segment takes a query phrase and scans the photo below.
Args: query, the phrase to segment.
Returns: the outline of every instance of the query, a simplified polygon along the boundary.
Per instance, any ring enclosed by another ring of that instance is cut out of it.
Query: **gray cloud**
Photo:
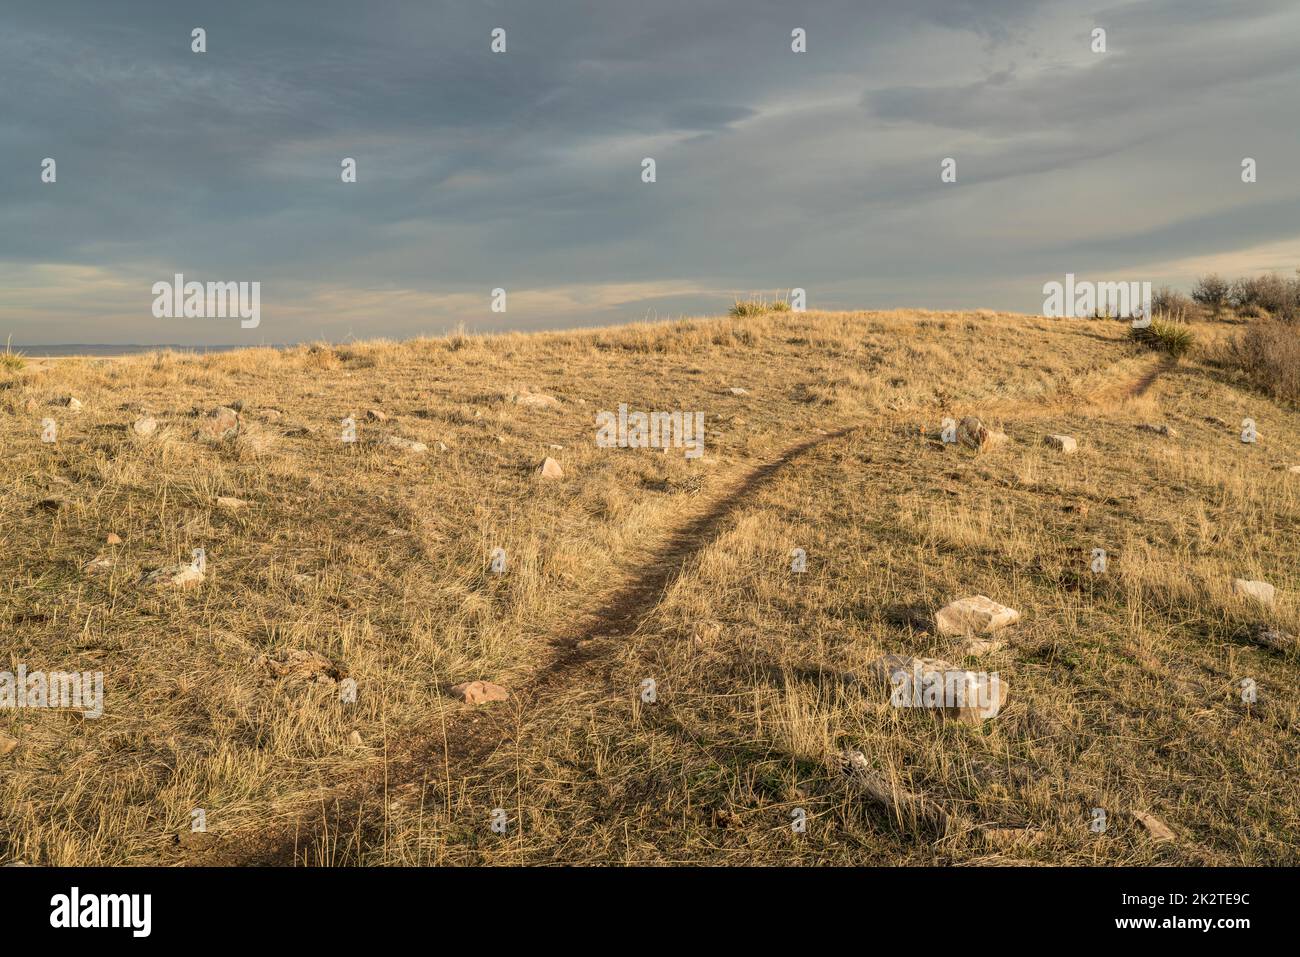
[[[733,293],[805,285],[814,305],[955,305],[1037,309],[1040,283],[1065,271],[1119,271],[1296,240],[1295,48],[1300,16],[1288,3],[1143,2],[1082,14],[1074,4],[1036,0],[918,0],[908,4],[830,0],[794,7],[777,1],[450,4],[382,0],[362,5],[331,0],[255,4],[55,1],[15,4],[0,40],[0,154],[8,158],[0,178],[0,331],[20,341],[232,341],[221,326],[161,324],[149,315],[149,285],[172,274],[262,282],[267,341],[348,334],[397,335],[502,322],[487,311],[488,291],[499,284],[514,292],[508,324],[527,328],[643,318],[647,310],[714,311]],[[1243,155],[1260,160],[1260,183],[1244,187],[1236,172]],[[1107,28],[1110,52],[1098,57],[1087,49],[1093,25]],[[58,159],[58,184],[38,182],[42,157]],[[358,160],[358,184],[338,181],[342,156]],[[510,52],[490,54],[488,32],[505,27]],[[959,183],[940,184],[939,161],[957,158]],[[640,183],[641,157],[657,158],[658,183]],[[208,53],[189,52],[192,27],[208,29]],[[789,52],[792,28],[808,30],[809,53]]]

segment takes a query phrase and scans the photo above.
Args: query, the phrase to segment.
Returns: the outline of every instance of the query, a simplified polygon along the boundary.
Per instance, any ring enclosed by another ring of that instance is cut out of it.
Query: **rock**
[[[219,441],[238,432],[239,426],[239,415],[234,409],[222,406],[211,411],[201,418],[198,430],[200,436]]]
[[[465,682],[452,686],[450,690],[452,694],[464,702],[475,705],[490,702],[507,700],[509,696],[507,689],[492,683],[479,680],[477,681]]]
[[[561,403],[556,397],[540,393],[529,391],[513,395],[512,400],[515,404],[535,408],[547,408],[558,407]]]
[[[1250,641],[1262,647],[1277,651],[1284,652],[1297,645],[1296,636],[1264,624],[1256,624],[1248,631],[1247,636]]]
[[[401,449],[412,454],[422,454],[428,451],[428,446],[424,443],[396,436],[390,436],[385,439],[385,444],[391,447]]]
[[[942,608],[935,616],[935,625],[940,635],[973,635],[988,634],[1014,623],[1021,617],[1018,611],[1001,605],[982,595],[959,599]]]
[[[981,450],[993,448],[1003,444],[1007,441],[1007,436],[1001,432],[989,429],[978,417],[969,416],[962,419],[959,424],[957,434],[958,442],[972,449]]]
[[[1175,840],[1175,835],[1169,827],[1156,817],[1148,813],[1140,811],[1131,811],[1132,816],[1147,830],[1147,832],[1156,843],[1171,841]]]
[[[365,420],[373,422],[385,422],[388,420],[388,416],[383,411],[376,409],[369,409],[365,414]]]
[[[181,564],[158,569],[148,574],[145,579],[145,583],[158,587],[189,587],[205,581],[205,574],[192,564]]]
[[[246,506],[247,502],[241,499],[230,496],[219,496],[215,499],[215,503],[218,507],[229,510],[236,510]]]
[[[1166,424],[1142,424],[1137,427],[1141,430],[1171,438],[1176,437],[1176,431]]]
[[[1005,642],[999,639],[992,639],[968,637],[958,647],[958,651],[961,655],[977,657],[995,653],[1005,647]]]
[[[1270,606],[1274,604],[1275,596],[1275,587],[1267,582],[1238,579],[1234,579],[1232,589],[1234,594],[1243,597],[1248,597],[1262,604]]]
[[[317,652],[298,649],[283,649],[272,654],[259,656],[258,663],[263,667],[275,678],[316,683],[332,681],[337,682],[348,676],[347,671],[327,657]]]
[[[937,711],[942,717],[956,720],[964,724],[977,725],[996,716],[1007,699],[1008,687],[998,674],[968,671],[939,659],[920,658],[891,654],[877,659],[868,666],[868,673],[891,686],[890,703],[897,707],[919,707]]]
[[[154,433],[158,426],[156,419],[146,416],[138,419],[134,422],[132,427],[134,432],[141,437],[145,437]]]
[[[1077,443],[1075,439],[1069,436],[1061,435],[1049,435],[1044,438],[1044,443],[1065,454],[1070,454],[1077,451]]]
[[[82,402],[74,396],[70,395],[66,395],[55,399],[51,404],[65,407],[72,412],[80,412],[83,408]]]
[[[115,533],[110,532],[106,537],[106,544],[111,545],[117,545],[122,543],[122,538]]]
[[[748,390],[741,387],[731,387],[729,390],[730,393],[737,396],[744,396],[749,394]]]
[[[93,573],[99,571],[107,570],[112,568],[117,564],[117,560],[113,557],[99,556],[89,562],[85,565],[83,570],[88,573]]]
[[[0,757],[7,756],[17,748],[19,743],[17,739],[0,732]]]
[[[1300,465],[1295,465],[1288,468],[1288,472],[1296,474],[1300,474]]]
[[[564,471],[557,461],[547,456],[543,461],[537,470],[537,474],[543,478],[548,479],[562,479],[564,476]]]
[[[359,731],[353,730],[349,735],[348,740],[350,745],[359,746],[363,744],[363,740]]]

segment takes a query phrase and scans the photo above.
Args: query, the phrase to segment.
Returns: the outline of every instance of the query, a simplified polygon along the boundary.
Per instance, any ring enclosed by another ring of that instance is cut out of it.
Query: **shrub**
[[[1275,274],[1270,274],[1262,276],[1238,279],[1232,284],[1230,298],[1233,306],[1240,311],[1253,306],[1276,318],[1289,323],[1295,320],[1300,298],[1300,289],[1295,279],[1289,280]]]
[[[781,299],[775,299],[770,302],[761,297],[745,300],[736,300],[728,314],[733,317],[741,317],[754,316],[773,311],[782,312],[791,310],[788,301]]]
[[[1185,324],[1163,320],[1153,320],[1148,327],[1130,329],[1130,337],[1149,348],[1163,350],[1176,359],[1185,354],[1194,342],[1194,335],[1190,327]]]
[[[7,341],[5,351],[0,354],[0,369],[7,371],[17,371],[22,369],[25,365],[25,359],[21,353],[13,353],[11,345],[11,341]]]
[[[1300,404],[1300,332],[1295,325],[1273,320],[1254,321],[1241,333],[1229,341],[1218,358],[1221,364],[1241,372],[1256,386],[1273,397],[1294,404]]]
[[[1154,291],[1151,304],[1153,315],[1162,315],[1167,318],[1182,322],[1201,317],[1201,312],[1193,301],[1186,295],[1167,286],[1163,286]]]
[[[1216,274],[1212,274],[1198,278],[1191,295],[1193,300],[1210,309],[1217,315],[1228,302],[1231,289],[1231,284]]]

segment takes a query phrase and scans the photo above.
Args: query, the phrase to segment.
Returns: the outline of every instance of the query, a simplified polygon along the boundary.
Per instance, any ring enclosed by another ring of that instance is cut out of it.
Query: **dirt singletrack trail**
[[[692,560],[719,536],[729,518],[746,508],[754,492],[780,471],[823,444],[867,432],[880,433],[882,440],[898,426],[932,418],[936,428],[940,419],[929,411],[898,410],[807,438],[785,448],[772,459],[752,466],[705,505],[644,560],[624,562],[623,584],[610,592],[572,628],[551,640],[546,659],[526,683],[513,689],[506,705],[472,709],[450,708],[438,698],[437,726],[426,738],[386,743],[383,764],[350,784],[302,819],[253,834],[234,834],[175,863],[195,865],[253,866],[318,865],[333,863],[340,842],[355,850],[381,840],[391,795],[438,784],[449,796],[457,781],[473,775],[521,727],[521,708],[535,709],[579,682],[600,682],[599,668],[613,643],[631,636],[654,615],[662,596],[689,567]],[[978,404],[983,416],[1020,423],[1063,414],[1088,414],[1090,410],[1142,398],[1172,364],[1152,356],[1138,374],[1108,373],[1088,391],[1076,391],[1076,381],[1063,381],[1053,395],[1026,400],[999,400]]]

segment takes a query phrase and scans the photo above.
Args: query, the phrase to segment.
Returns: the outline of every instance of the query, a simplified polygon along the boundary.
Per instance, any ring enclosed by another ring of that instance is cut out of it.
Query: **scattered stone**
[[[510,693],[503,687],[492,683],[479,680],[477,681],[465,682],[452,686],[450,690],[452,694],[464,702],[475,705],[497,701],[504,701],[508,699]]]
[[[145,583],[158,587],[189,587],[205,581],[205,574],[192,564],[181,564],[158,569],[148,574],[145,578]]]
[[[82,402],[74,396],[66,395],[55,399],[51,404],[65,407],[72,412],[80,412],[83,408]]]
[[[565,447],[563,445],[555,444],[550,444],[549,448],[552,450],[564,450]]]
[[[891,685],[891,702],[897,706],[920,707],[939,712],[942,717],[954,719],[964,724],[977,725],[996,716],[1007,699],[1008,685],[999,675],[964,670],[943,660],[892,654],[877,659],[868,666],[868,673]]]
[[[1239,579],[1234,579],[1232,588],[1234,594],[1244,597],[1248,597],[1262,604],[1270,606],[1274,604],[1275,596],[1275,587],[1267,582]]]
[[[553,396],[536,392],[528,391],[512,395],[512,400],[515,404],[535,408],[551,408],[560,406],[560,400]]]
[[[959,599],[942,608],[935,616],[935,625],[940,635],[970,635],[989,634],[1018,621],[1021,615],[1018,611],[1001,605],[982,595]]]
[[[855,750],[845,750],[838,755],[839,768],[846,778],[863,794],[874,802],[883,806],[901,823],[919,821],[928,823],[942,832],[947,832],[949,822],[948,815],[934,802],[887,780],[879,773],[873,769],[863,753]]]
[[[364,743],[362,737],[359,731],[354,730],[349,734],[348,743],[355,746],[360,746]]]
[[[132,427],[134,432],[141,437],[145,437],[154,433],[158,426],[157,420],[151,417],[146,416],[138,419],[134,422]]]
[[[388,436],[385,440],[385,444],[391,447],[401,449],[412,454],[422,454],[428,451],[428,446],[424,443],[397,436]]]
[[[548,479],[562,479],[564,476],[564,471],[558,462],[552,458],[546,457],[537,470],[537,474],[543,478]]]
[[[1256,624],[1248,631],[1247,636],[1251,642],[1274,651],[1285,652],[1297,645],[1297,637],[1288,633],[1264,624]]]
[[[1044,438],[1044,443],[1065,454],[1071,454],[1077,451],[1077,442],[1073,437],[1062,435],[1049,435]]]
[[[218,507],[229,510],[236,510],[246,506],[247,502],[241,499],[230,496],[219,496],[215,499],[215,503]]]
[[[744,396],[749,394],[748,390],[741,387],[731,387],[729,390],[730,393],[737,396]]]
[[[276,679],[286,679],[292,682],[304,681],[314,683],[337,682],[348,676],[347,670],[338,665],[329,658],[317,652],[298,649],[283,649],[271,655],[261,655],[257,661]]]
[[[219,441],[238,432],[239,426],[239,415],[234,409],[222,406],[211,411],[201,418],[198,430],[200,436]]]
[[[121,537],[115,533],[111,532],[106,537],[106,544],[111,545],[117,545],[122,543]]]
[[[1142,424],[1137,427],[1141,430],[1149,432],[1170,438],[1176,437],[1177,433],[1175,430],[1166,424]]]
[[[386,422],[388,418],[387,414],[380,410],[376,409],[370,409],[365,414],[365,420],[373,422]]]
[[[447,445],[443,441],[439,441],[438,445],[439,451],[443,452],[447,452],[449,450]]]
[[[1140,811],[1131,811],[1132,816],[1143,825],[1154,842],[1158,843],[1176,840],[1175,836],[1171,829],[1163,822],[1151,814]]]
[[[978,417],[969,416],[962,419],[958,427],[957,437],[959,443],[973,449],[982,450],[993,448],[1005,443],[1008,439],[1004,432],[989,429]]]
[[[17,748],[19,743],[17,739],[0,732],[0,757],[7,756]]]
[[[967,637],[958,647],[959,654],[966,656],[977,657],[995,653],[1005,647],[1005,642],[999,639]]]
[[[1288,471],[1291,473],[1300,474],[1300,465],[1289,466]]]
[[[117,563],[116,558],[105,556],[99,556],[89,562],[85,565],[83,570],[88,573],[106,570],[113,568]]]

